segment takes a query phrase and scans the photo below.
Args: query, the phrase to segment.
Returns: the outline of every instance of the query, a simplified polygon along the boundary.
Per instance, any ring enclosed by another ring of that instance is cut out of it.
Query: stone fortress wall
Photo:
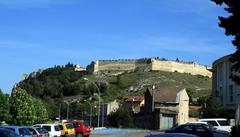
[[[188,73],[194,75],[200,75],[205,76],[212,77],[212,72],[208,70],[208,66],[198,64],[194,62],[182,62],[170,60],[162,60],[158,58],[144,58],[142,59],[129,59],[109,60],[98,60],[93,62],[89,65],[87,67],[87,71],[90,73],[96,73],[104,71],[132,71],[136,69],[142,69],[146,71],[154,70],[155,71],[164,71],[171,72]]]

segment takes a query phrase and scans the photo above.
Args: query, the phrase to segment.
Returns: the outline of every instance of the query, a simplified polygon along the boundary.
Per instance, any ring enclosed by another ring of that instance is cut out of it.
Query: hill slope
[[[111,75],[93,75],[87,74],[80,72],[74,71],[74,65],[68,64],[64,66],[57,66],[40,71],[31,73],[27,78],[19,83],[18,86],[26,90],[30,94],[35,97],[42,99],[48,105],[50,110],[57,115],[57,111],[59,103],[63,103],[67,101],[72,101],[76,100],[81,101],[90,97],[94,97],[94,93],[98,93],[97,89],[94,85],[93,82],[97,85],[101,93],[101,98],[106,102],[111,101],[115,99],[120,99],[126,95],[143,95],[147,87],[154,85],[158,87],[177,87],[186,88],[190,93],[192,97],[197,97],[209,95],[211,94],[211,86],[212,82],[210,78],[198,75],[193,75],[175,72],[171,72],[155,71],[145,72],[141,70],[137,70],[133,72],[125,72],[121,74],[116,76]],[[84,78],[90,79],[88,81],[84,80]]]

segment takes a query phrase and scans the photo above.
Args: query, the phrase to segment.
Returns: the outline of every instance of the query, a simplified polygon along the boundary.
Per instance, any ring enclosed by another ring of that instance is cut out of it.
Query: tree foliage
[[[109,125],[115,127],[122,127],[124,128],[133,127],[133,118],[132,114],[129,110],[122,107],[121,107],[115,112],[110,113],[109,118]]]
[[[79,87],[79,83],[74,83],[84,74],[75,71],[74,69],[74,65],[69,63],[64,66],[57,66],[36,72],[31,73],[27,78],[19,83],[18,86],[25,90],[30,94],[35,97],[39,97],[43,99],[47,97],[54,98],[61,98],[64,96],[71,96],[80,94],[83,90],[84,85],[80,86]]]
[[[5,121],[5,122],[9,120],[10,120],[11,117],[10,112],[10,101],[9,103],[10,98],[7,94],[3,94],[3,93],[0,88],[0,123],[1,121]]]
[[[44,106],[41,102],[40,100],[35,99],[26,92],[25,90],[18,87],[16,87],[13,91],[12,95],[11,100],[10,112],[12,116],[12,119],[10,120],[10,124],[19,125],[31,125],[34,123],[40,122],[44,122],[48,119],[47,116],[46,108]]]
[[[48,121],[48,119],[49,115],[45,106],[41,100],[33,98],[32,103],[33,103],[35,115],[34,116],[34,123],[43,123],[47,121]]]
[[[15,88],[13,92],[13,94],[11,100],[11,108],[12,120],[12,124],[17,125],[32,125],[34,122],[34,108],[33,101],[30,95],[28,95],[26,91],[20,88]]]
[[[231,15],[227,17],[218,16],[220,21],[219,26],[225,29],[225,34],[228,36],[233,36],[234,38],[232,41],[232,43],[236,48],[237,49],[235,53],[233,55],[231,60],[234,64],[232,69],[236,72],[240,72],[240,24],[240,1],[238,0],[211,0],[213,1],[217,4],[219,5],[223,5],[223,3],[226,7],[224,8],[226,12],[227,12]],[[232,75],[232,79],[235,81],[240,82],[240,76],[236,74],[238,73],[233,73]]]
[[[213,100],[211,96],[205,96],[207,97],[202,97],[198,99],[199,104],[202,104],[202,117],[207,118],[228,118],[229,115],[227,110],[225,109],[224,108],[221,104]]]

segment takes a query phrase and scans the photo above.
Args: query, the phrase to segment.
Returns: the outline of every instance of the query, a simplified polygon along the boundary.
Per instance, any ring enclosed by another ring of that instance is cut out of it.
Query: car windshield
[[[49,133],[46,131],[48,130],[46,130],[43,128],[36,128],[37,131],[41,134]]]
[[[59,126],[57,125],[54,126],[55,131],[60,131],[61,130]]]
[[[229,124],[227,120],[218,120],[218,123],[222,126],[229,126]]]
[[[10,130],[6,129],[0,129],[0,137],[19,137],[16,133]]]
[[[71,123],[67,124],[66,125],[67,129],[73,129],[74,128],[73,124],[69,124]]]
[[[73,123],[73,125],[76,129],[76,127],[80,127],[80,124],[78,123]]]
[[[19,133],[22,135],[32,135],[29,130],[30,129],[24,128],[19,128]]]

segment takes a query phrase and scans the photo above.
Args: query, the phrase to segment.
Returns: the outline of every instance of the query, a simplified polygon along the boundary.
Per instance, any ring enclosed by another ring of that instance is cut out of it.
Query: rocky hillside
[[[87,74],[84,72],[75,71],[74,65],[70,63],[64,66],[57,66],[29,74],[25,79],[16,85],[24,89],[31,95],[44,101],[47,107],[51,117],[57,117],[59,113],[59,105],[62,106],[61,109],[62,113],[65,114],[67,105],[66,106],[66,102],[71,103],[75,109],[71,109],[72,117],[77,117],[81,115],[80,113],[87,110],[87,103],[83,101],[92,97],[92,103],[98,100],[96,94],[99,88],[103,102],[107,102],[116,99],[122,99],[123,96],[130,95],[143,95],[147,87],[154,85],[158,87],[179,87],[186,88],[190,96],[194,98],[210,95],[211,93],[211,78],[206,77],[198,75],[192,75],[184,73],[173,72],[153,71],[146,72],[140,69],[135,71],[119,73],[118,75],[106,75],[109,73],[102,73],[97,75]],[[97,90],[96,85],[98,88]]]

